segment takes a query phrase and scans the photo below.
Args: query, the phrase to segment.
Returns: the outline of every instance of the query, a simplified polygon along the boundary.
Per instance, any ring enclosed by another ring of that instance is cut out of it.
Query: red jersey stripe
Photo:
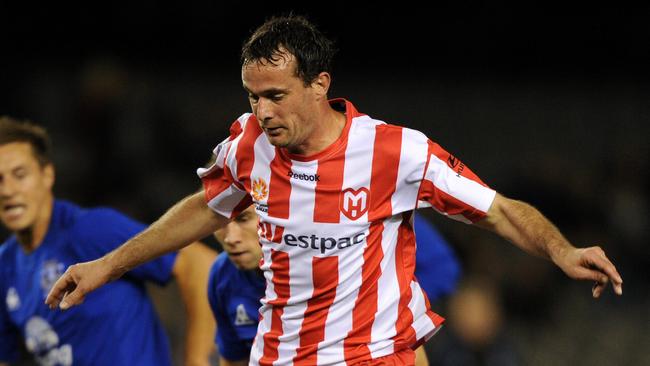
[[[251,190],[251,179],[250,175],[254,164],[254,146],[257,139],[263,131],[262,131],[254,117],[255,116],[251,116],[245,127],[243,134],[237,145],[236,156],[237,164],[237,168],[236,170],[238,181],[243,183],[243,185],[249,193]]]
[[[391,197],[395,191],[400,159],[402,139],[402,127],[387,125],[377,125],[374,142],[374,150],[372,164],[372,175],[371,179],[368,221],[380,220],[387,217],[392,216],[392,212]]]
[[[331,223],[339,223],[340,217],[339,200],[339,196],[342,189],[345,159],[344,148],[341,153],[332,158],[319,163],[317,171],[317,176],[321,179],[316,183],[315,194],[315,205],[313,218],[314,222]]]
[[[281,243],[284,232],[284,227],[277,225],[274,230],[272,238],[270,238],[271,241],[275,243]]]
[[[205,176],[201,179],[203,184],[206,198],[206,202],[210,202],[214,198],[226,189],[233,183],[233,179],[231,175],[230,171],[226,165],[223,169],[216,169],[211,172]]]
[[[237,119],[232,123],[230,128],[229,130],[230,134],[228,140],[231,141],[233,140],[243,131],[241,122]]]
[[[410,326],[413,322],[413,315],[408,305],[413,295],[410,284],[414,277],[415,267],[415,236],[410,221],[413,211],[402,213],[402,222],[398,230],[397,243],[395,251],[395,263],[400,295],[398,307],[398,317],[396,323],[396,327],[397,335],[392,339],[396,342],[395,349],[400,349],[402,345],[409,346],[415,343],[416,339],[416,335],[415,330]]]
[[[374,221],[370,225],[366,248],[363,255],[364,261],[362,268],[362,282],[356,299],[352,317],[352,328],[348,334],[344,342],[344,355],[346,362],[350,363],[356,360],[370,359],[370,352],[367,345],[371,340],[371,331],[377,309],[377,284],[378,280],[381,275],[380,264],[384,255],[381,244],[383,229],[383,221]]]
[[[281,318],[286,304],[290,296],[289,273],[289,254],[271,249],[271,256],[272,260],[271,267],[273,274],[272,281],[277,298],[269,301],[268,304],[272,305],[271,330],[263,335],[264,345],[263,357],[259,361],[259,365],[271,366],[274,361],[278,358],[279,337],[283,334],[283,330]]]
[[[307,304],[307,309],[304,314],[304,320],[300,332],[300,346],[294,359],[294,365],[302,365],[309,366],[317,364],[317,351],[318,343],[325,339],[325,324],[330,307],[334,301],[336,293],[336,288],[338,284],[338,257],[314,257],[312,260],[313,294]]]
[[[281,157],[280,149],[276,147],[275,151],[276,153],[274,158],[271,162],[270,167],[271,173],[269,185],[269,195],[267,203],[269,208],[268,215],[273,217],[287,219],[289,218],[291,186],[290,178],[287,173],[291,171],[291,163]]]

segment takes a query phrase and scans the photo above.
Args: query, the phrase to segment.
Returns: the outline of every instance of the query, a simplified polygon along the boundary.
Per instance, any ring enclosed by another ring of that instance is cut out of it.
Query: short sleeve
[[[446,151],[437,144],[427,140],[427,149],[426,162],[418,195],[418,207],[432,207],[439,212],[452,218],[467,223],[474,223],[485,217],[494,199],[496,192],[490,188],[459,159]]]
[[[213,162],[209,167],[197,169],[197,174],[201,179],[206,196],[206,201],[209,207],[217,213],[228,218],[234,218],[253,202],[244,188],[234,177],[232,164],[237,164],[233,158],[239,138],[243,133],[243,126],[251,114],[245,114],[233,123],[230,130],[230,136],[215,147],[213,151]]]
[[[79,238],[81,245],[74,245],[75,250],[79,251],[81,260],[92,260],[102,256],[116,248],[143,230],[146,226],[138,221],[134,220],[115,210],[108,208],[97,208],[85,212],[77,221],[75,225],[73,238]],[[160,284],[165,284],[171,279],[173,266],[176,258],[176,252],[156,258],[141,265],[128,272],[127,276],[143,281],[150,281]]]

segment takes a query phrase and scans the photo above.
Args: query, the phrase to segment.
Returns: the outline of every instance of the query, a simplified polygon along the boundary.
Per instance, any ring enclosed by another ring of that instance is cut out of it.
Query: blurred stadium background
[[[239,47],[250,31],[270,15],[291,10],[309,17],[338,42],[339,53],[334,66],[332,97],[348,97],[361,111],[383,120],[419,129],[465,162],[490,185],[505,194],[532,203],[548,215],[573,242],[580,246],[602,244],[625,279],[624,296],[616,299],[610,291],[597,301],[591,300],[590,283],[573,283],[547,262],[524,255],[493,236],[428,212],[424,213],[453,241],[464,265],[465,276],[491,285],[501,317],[493,321],[495,339],[523,365],[650,365],[649,235],[650,39],[649,7],[636,9],[560,7],[461,1],[450,5],[375,7],[352,11],[343,4],[324,4],[323,8],[190,1],[166,6],[151,0],[126,4],[107,3],[78,6],[18,4],[0,1],[0,81],[0,113],[30,119],[47,127],[53,138],[57,173],[56,195],[86,205],[111,205],[149,223],[171,204],[200,185],[193,171],[208,159],[213,146],[226,136],[229,124],[249,108],[239,79]],[[179,359],[183,321],[176,296],[153,289]],[[442,335],[429,342],[429,352],[437,354],[446,342]],[[435,304],[439,312],[450,315],[453,301]],[[448,333],[454,331],[451,314]]]

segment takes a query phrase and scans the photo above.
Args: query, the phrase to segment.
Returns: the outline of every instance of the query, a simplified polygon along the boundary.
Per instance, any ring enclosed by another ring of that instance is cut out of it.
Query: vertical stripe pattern
[[[260,312],[258,331],[251,353],[250,365],[325,365],[361,362],[382,357],[419,344],[437,331],[443,319],[431,311],[428,300],[414,277],[415,257],[415,241],[412,222],[412,210],[418,207],[431,206],[445,215],[468,222],[480,219],[488,211],[495,193],[461,162],[417,131],[384,123],[357,112],[349,101],[335,100],[331,104],[345,106],[347,122],[341,137],[329,147],[312,157],[293,156],[280,148],[272,146],[252,115],[244,115],[231,127],[231,136],[216,149],[217,163],[212,167],[198,171],[206,188],[206,197],[212,210],[230,216],[252,202],[259,216],[258,231],[263,254],[261,266],[267,284]]]

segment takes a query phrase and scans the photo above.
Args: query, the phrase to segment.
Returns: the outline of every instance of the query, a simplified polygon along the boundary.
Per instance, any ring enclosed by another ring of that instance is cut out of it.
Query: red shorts
[[[415,353],[411,348],[407,348],[401,350],[396,353],[375,359],[358,362],[353,364],[353,366],[414,366],[415,362]]]

